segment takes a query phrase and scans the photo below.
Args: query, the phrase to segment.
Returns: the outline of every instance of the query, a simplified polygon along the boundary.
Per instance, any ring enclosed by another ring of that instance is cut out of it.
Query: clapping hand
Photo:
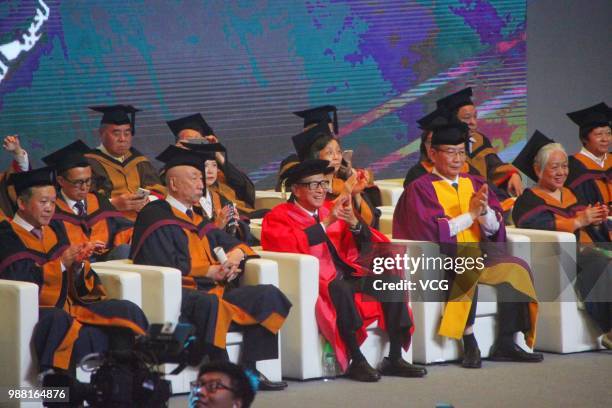
[[[488,184],[483,184],[479,190],[471,197],[469,205],[469,212],[474,220],[479,216],[484,214],[487,210],[488,206]]]

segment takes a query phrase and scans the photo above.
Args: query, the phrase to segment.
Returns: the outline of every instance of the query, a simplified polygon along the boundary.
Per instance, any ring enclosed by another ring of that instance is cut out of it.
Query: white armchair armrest
[[[136,265],[129,263],[131,261],[111,261],[94,264],[98,271],[122,271],[133,272],[139,274],[141,278],[141,291],[144,295],[142,299],[142,308],[150,323],[178,322],[180,311],[182,297],[181,280],[181,272],[177,269],[173,268],[145,265]]]
[[[33,357],[33,351],[30,345],[34,328],[38,320],[38,286],[33,283],[8,280],[0,280],[0,323],[3,327],[0,331],[0,362],[0,386],[5,387],[34,386],[33,380],[37,371]],[[20,406],[16,404],[12,406]]]
[[[258,251],[259,255],[264,259],[276,261],[278,265],[279,287],[292,303],[292,307],[289,318],[285,322],[281,339],[282,371],[284,377],[303,379],[321,377],[322,365],[321,357],[322,349],[314,311],[318,295],[318,275],[319,263],[318,259],[310,255],[297,254],[266,251]]]
[[[274,261],[267,259],[250,259],[246,262],[245,271],[242,280],[242,284],[246,285],[269,284],[279,287],[278,265]]]
[[[91,266],[99,277],[109,298],[116,299],[128,300],[139,306],[142,305],[141,279],[139,274],[123,271],[118,271],[110,269],[104,269],[96,268],[96,263]]]

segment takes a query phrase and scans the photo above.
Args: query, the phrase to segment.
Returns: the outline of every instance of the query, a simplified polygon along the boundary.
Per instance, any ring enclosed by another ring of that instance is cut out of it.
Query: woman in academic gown
[[[527,228],[560,231],[574,233],[580,243],[577,258],[578,267],[577,286],[588,313],[603,332],[602,344],[608,348],[612,348],[612,278],[610,236],[607,219],[609,213],[607,205],[601,204],[592,205],[583,202],[571,189],[564,187],[568,174],[568,158],[562,146],[536,131],[530,140],[513,163],[526,174],[537,181],[537,185],[525,191],[516,201],[513,211],[513,217],[516,225],[521,228]]]
[[[580,140],[583,146],[580,152],[569,157],[569,173],[567,184],[582,201],[593,205],[600,203],[608,205],[612,204],[612,157],[608,153],[612,139],[612,130],[610,124],[612,117],[612,110],[603,102],[585,109],[567,114],[570,119],[580,126]]]

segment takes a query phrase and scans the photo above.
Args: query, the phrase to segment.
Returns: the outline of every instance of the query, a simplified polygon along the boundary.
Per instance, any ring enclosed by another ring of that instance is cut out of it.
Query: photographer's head
[[[255,395],[254,388],[246,373],[238,366],[229,362],[214,362],[204,365],[200,368],[198,379],[192,385],[191,407],[249,408],[254,399]]]

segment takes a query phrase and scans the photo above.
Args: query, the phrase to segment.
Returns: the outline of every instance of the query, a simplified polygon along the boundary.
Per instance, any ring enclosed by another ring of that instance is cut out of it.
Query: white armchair
[[[108,261],[97,265],[99,269],[131,272],[139,274],[142,278],[143,310],[151,323],[178,322],[182,297],[181,274],[179,270],[174,268],[132,264],[129,260]],[[242,279],[242,283],[247,285],[262,284],[271,284],[278,287],[278,273],[276,263],[263,259],[251,259],[246,262],[245,272]],[[198,368],[188,367],[177,375],[168,375],[177,365],[169,364],[162,366],[162,371],[168,374],[164,377],[172,382],[173,394],[189,392],[189,383],[197,378]],[[273,381],[278,381],[282,378],[280,354],[278,359],[261,361],[257,362],[257,369]],[[243,338],[240,332],[229,332],[226,340],[228,353],[231,361],[236,363],[239,359]]]
[[[283,197],[282,193],[280,192],[264,190],[256,190],[255,195],[255,209],[270,209],[277,205],[286,201]]]
[[[261,240],[261,235],[262,225],[263,219],[259,218],[261,219],[251,219],[250,222],[249,226],[251,231],[251,233],[256,239]]]
[[[382,180],[376,180],[375,183],[378,187],[381,193],[381,200],[383,206],[388,206],[395,207],[396,204],[404,190],[403,183],[403,179],[384,179]]]
[[[283,335],[281,340],[282,360],[282,372],[284,377],[302,380],[323,377],[322,356],[324,340],[319,333],[315,315],[315,304],[318,297],[318,289],[319,263],[318,259],[310,255],[264,251],[257,251],[263,259],[271,259],[278,263],[279,279],[279,287],[293,304],[290,316],[283,328]],[[387,335],[376,327],[376,321],[367,329],[368,337],[361,346],[361,350],[371,365],[376,366],[388,352],[388,346]],[[403,352],[403,357],[408,361],[412,361],[411,349],[407,352]]]
[[[539,298],[546,300],[539,303],[539,317],[536,344],[536,349],[550,352],[567,353],[598,349],[602,347],[598,339],[601,332],[583,309],[582,305],[577,298],[573,279],[576,275],[576,256],[577,252],[575,235],[571,233],[528,229],[509,228],[509,231],[527,236],[531,242],[531,266],[534,278],[536,291]]]
[[[16,387],[39,386],[37,375],[38,369],[34,351],[31,345],[31,341],[35,326],[38,321],[38,286],[32,283],[8,280],[0,280],[0,326],[4,329],[0,331],[0,366],[0,387]],[[111,271],[105,272],[98,271],[94,268],[98,274],[110,298],[129,300],[140,306],[141,302],[140,275],[129,273],[122,274]],[[27,406],[32,407],[38,404],[16,402],[9,407]],[[78,372],[79,380],[87,381],[88,379],[84,372]]]

